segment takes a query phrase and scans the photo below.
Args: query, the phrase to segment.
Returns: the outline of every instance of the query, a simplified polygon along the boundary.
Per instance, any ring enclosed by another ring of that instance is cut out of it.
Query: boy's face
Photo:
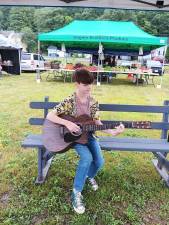
[[[78,91],[79,92],[84,95],[89,95],[91,93],[92,85],[93,84],[86,84],[80,83],[80,84],[76,82],[75,85],[76,83],[76,87]]]

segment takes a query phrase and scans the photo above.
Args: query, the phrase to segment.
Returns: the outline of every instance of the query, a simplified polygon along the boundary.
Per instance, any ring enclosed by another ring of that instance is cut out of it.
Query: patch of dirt
[[[33,217],[31,225],[38,225],[42,224],[42,223],[44,220],[45,219],[48,217],[47,212],[44,212],[44,213]]]
[[[159,202],[153,201],[147,202],[146,206],[144,207],[144,211],[141,210],[140,215],[141,225],[169,225],[169,218],[162,218],[162,216],[160,216],[161,209],[159,208],[165,203],[157,201]],[[127,207],[128,203],[127,202],[123,202],[121,203],[116,203],[116,213],[115,217],[119,219],[122,218],[124,218],[124,212]],[[125,225],[131,225],[131,223],[130,222],[126,222]],[[139,212],[139,209],[138,210]]]
[[[167,222],[166,219],[161,218],[159,214],[161,205],[162,204],[164,203],[161,203],[153,201],[154,202],[148,202],[146,206],[145,207],[145,213],[139,216],[142,218],[142,225],[153,225],[158,224],[163,225],[167,225],[169,224],[169,220],[167,218]]]
[[[9,196],[10,196],[9,192],[7,192],[3,193],[0,197],[0,202],[3,206],[4,207],[8,204]]]

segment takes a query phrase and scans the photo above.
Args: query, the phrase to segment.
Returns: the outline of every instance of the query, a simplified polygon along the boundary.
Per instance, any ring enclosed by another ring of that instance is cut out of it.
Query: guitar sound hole
[[[78,136],[76,133],[76,136],[72,134],[74,133],[66,133],[64,136],[64,141],[68,143],[69,142],[73,142],[79,139],[81,135],[82,134],[78,134]]]

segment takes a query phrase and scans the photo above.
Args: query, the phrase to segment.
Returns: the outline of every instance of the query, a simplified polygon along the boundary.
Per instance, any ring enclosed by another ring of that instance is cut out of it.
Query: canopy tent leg
[[[101,76],[99,72],[99,69],[103,67],[103,62],[102,61],[104,56],[103,55],[103,46],[101,42],[99,43],[98,58],[98,65],[97,80],[97,86],[100,86],[101,82]],[[99,82],[99,78],[100,76],[100,80]]]
[[[160,84],[157,85],[157,88],[161,88],[162,86],[162,78],[164,69],[165,55],[166,57],[167,47],[166,45],[164,49],[164,54],[162,66],[162,73],[160,79]]]
[[[99,72],[100,71],[97,71],[97,86],[100,86],[101,82],[99,80]],[[98,54],[98,68],[97,70],[100,70],[98,69],[100,68],[100,64],[99,60],[100,62],[99,56]]]
[[[39,83],[40,83],[41,79],[40,70],[40,42],[38,39],[38,67],[36,71],[36,82]]]

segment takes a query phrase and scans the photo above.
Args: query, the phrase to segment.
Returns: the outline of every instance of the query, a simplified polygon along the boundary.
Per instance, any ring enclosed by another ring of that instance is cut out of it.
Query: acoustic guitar
[[[112,123],[108,123],[101,125],[96,125],[92,119],[87,115],[82,115],[76,118],[71,116],[65,115],[61,115],[60,117],[75,123],[80,127],[80,131],[78,133],[70,132],[65,126],[58,124],[52,122],[47,119],[46,118],[43,125],[42,134],[42,138],[43,144],[48,151],[57,152],[64,152],[70,149],[71,147],[75,142],[83,144],[87,143],[88,135],[91,132],[102,130],[112,129],[120,125],[122,123],[115,121],[110,122]],[[137,122],[122,122],[126,129],[127,128],[151,129],[151,122],[147,121],[139,121]]]

